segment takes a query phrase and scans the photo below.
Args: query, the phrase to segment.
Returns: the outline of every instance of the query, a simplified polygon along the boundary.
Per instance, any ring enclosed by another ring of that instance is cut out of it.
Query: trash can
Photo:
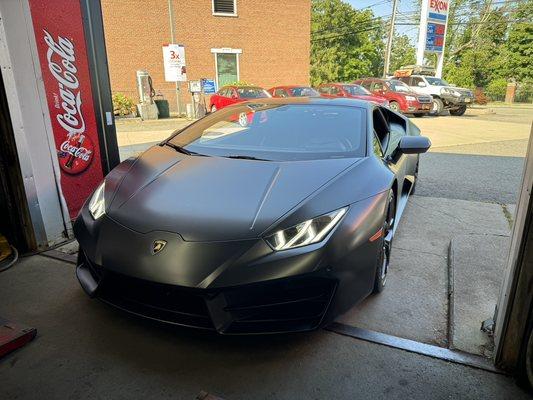
[[[157,107],[159,115],[159,118],[169,118],[170,116],[169,105],[168,100],[162,99],[156,99],[154,101]]]

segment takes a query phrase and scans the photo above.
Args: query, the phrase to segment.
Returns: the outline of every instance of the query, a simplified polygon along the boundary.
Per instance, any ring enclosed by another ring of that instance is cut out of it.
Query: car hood
[[[301,202],[355,163],[361,159],[342,159],[284,162],[272,162],[231,159],[219,157],[185,156],[168,147],[155,146],[148,150],[127,168],[118,168],[122,173],[111,173],[106,179],[106,212],[109,217],[132,230],[144,233],[156,230],[178,233],[186,241],[217,241],[245,239],[259,237],[266,229]]]

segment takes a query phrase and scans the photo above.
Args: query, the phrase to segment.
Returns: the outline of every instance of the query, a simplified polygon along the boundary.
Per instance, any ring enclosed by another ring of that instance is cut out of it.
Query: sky
[[[352,5],[355,9],[371,8],[375,16],[384,16],[385,21],[389,19],[392,12],[392,0],[343,0]],[[398,0],[398,7],[397,22],[400,18],[403,22],[407,17],[401,14],[408,14],[413,12],[415,8],[413,6],[414,0]],[[400,34],[404,34],[408,35],[414,45],[416,43],[418,35],[418,26],[396,26],[395,31]]]

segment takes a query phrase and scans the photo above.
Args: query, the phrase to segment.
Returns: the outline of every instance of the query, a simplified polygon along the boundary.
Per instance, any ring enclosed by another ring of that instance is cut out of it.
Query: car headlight
[[[105,184],[105,180],[95,191],[92,196],[88,206],[90,212],[92,216],[95,220],[100,218],[101,216],[105,214],[105,202],[104,198]]]
[[[280,230],[265,238],[265,241],[276,251],[289,249],[303,246],[319,242],[326,237],[329,232],[335,227],[348,210],[348,206],[334,211],[308,220],[287,229]]]
[[[417,99],[413,96],[405,96],[405,99],[408,101],[414,101]]]

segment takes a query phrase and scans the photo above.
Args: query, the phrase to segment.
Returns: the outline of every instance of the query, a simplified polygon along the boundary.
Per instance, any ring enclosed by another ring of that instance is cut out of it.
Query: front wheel
[[[438,98],[434,98],[433,100],[432,109],[430,113],[432,115],[437,116],[441,114],[444,108],[444,104],[442,100]]]
[[[450,110],[450,114],[454,116],[462,116],[465,112],[467,107],[465,106],[467,105],[463,105],[458,108],[453,110]]]
[[[394,111],[399,113],[401,111],[400,108],[399,103],[395,101],[391,101],[389,104],[389,108]]]
[[[420,118],[424,116],[426,114],[422,113],[415,113],[417,114],[413,114],[415,118]]]
[[[395,222],[396,202],[393,190],[389,190],[389,194],[386,217],[385,218],[382,229],[382,239],[377,261],[377,265],[373,293],[379,293],[384,290],[386,282],[392,247],[393,230]]]

